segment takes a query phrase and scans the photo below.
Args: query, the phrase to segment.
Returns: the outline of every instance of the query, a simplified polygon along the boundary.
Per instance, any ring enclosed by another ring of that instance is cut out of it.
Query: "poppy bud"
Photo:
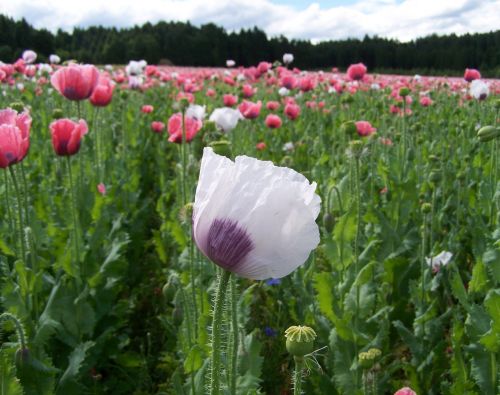
[[[323,223],[327,232],[331,233],[333,229],[335,224],[335,220],[334,216],[330,213],[326,213],[323,217]]]
[[[429,175],[429,181],[434,184],[440,181],[442,177],[442,172],[438,169],[432,169]]]
[[[11,108],[19,113],[24,111],[24,104],[21,102],[14,102],[9,105],[10,109]]]
[[[295,357],[302,357],[306,355],[311,353],[313,350],[314,341],[316,337],[316,333],[312,328],[305,326],[291,326],[285,331],[286,343],[286,347],[287,351]]]
[[[495,127],[490,125],[480,128],[477,134],[479,141],[483,142],[487,142],[492,140],[500,136],[500,128]]]
[[[222,155],[227,157],[231,157],[232,153],[231,150],[231,142],[227,140],[221,140],[217,141],[214,141],[209,144],[213,149],[216,154]]]
[[[57,120],[63,118],[63,113],[62,109],[58,108],[55,108],[52,112],[52,118]]]

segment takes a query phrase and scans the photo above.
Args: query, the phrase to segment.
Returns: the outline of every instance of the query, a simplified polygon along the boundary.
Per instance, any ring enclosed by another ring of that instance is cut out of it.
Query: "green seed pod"
[[[364,145],[362,141],[360,140],[349,141],[351,142],[349,144],[350,150],[353,156],[358,158],[362,156],[361,155],[363,151]]]
[[[127,99],[129,95],[128,91],[124,90],[123,89],[120,93],[122,99],[126,100]]]
[[[323,217],[323,223],[327,232],[331,233],[335,225],[335,217],[330,213],[326,213]]]
[[[227,140],[221,140],[217,141],[214,141],[209,144],[213,149],[215,153],[229,158],[232,156],[231,147],[231,142]]]
[[[479,141],[483,142],[487,142],[492,140],[500,136],[500,128],[495,127],[490,125],[480,128],[477,134]]]
[[[312,328],[305,326],[291,326],[285,331],[286,343],[286,347],[288,352],[295,357],[302,357],[312,352],[313,350],[314,341],[316,337],[316,333]]]
[[[432,169],[429,175],[429,181],[434,184],[440,181],[442,177],[442,172],[438,169],[434,169],[433,171]]]
[[[431,212],[432,208],[432,205],[429,203],[423,203],[421,207],[421,209],[422,213],[426,214]]]
[[[9,105],[10,109],[11,108],[19,113],[24,111],[24,107],[25,107],[23,103],[21,102],[14,102]]]
[[[380,357],[382,354],[380,350],[375,348],[370,348],[367,352],[363,352],[359,353],[358,358],[358,362],[361,367],[365,369],[371,369]]]
[[[410,89],[406,87],[402,87],[401,89],[400,87],[399,94],[401,97],[405,97],[409,95],[411,91],[410,90]]]

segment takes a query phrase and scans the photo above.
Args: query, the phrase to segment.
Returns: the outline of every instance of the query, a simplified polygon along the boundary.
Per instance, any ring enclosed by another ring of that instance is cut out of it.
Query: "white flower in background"
[[[40,63],[38,66],[38,70],[40,74],[46,73],[49,74],[52,72],[52,67],[48,64],[44,63]]]
[[[37,57],[37,53],[31,50],[25,50],[22,55],[22,59],[23,59],[25,63],[31,64],[34,63]]]
[[[289,53],[285,53],[283,56],[283,63],[288,65],[294,61],[294,57],[293,54]]]
[[[105,65],[104,68],[105,70],[110,72],[113,71],[113,66],[109,64]]]
[[[380,90],[381,87],[380,86],[378,83],[372,83],[371,85],[371,89],[374,90]]]
[[[329,86],[327,92],[330,94],[336,93],[337,92],[335,88],[331,86]]]
[[[224,70],[224,76],[229,76],[229,78],[232,74],[231,75],[231,71],[227,70]]]
[[[486,99],[489,94],[489,88],[488,84],[487,84],[481,80],[475,80],[471,82],[470,87],[470,94],[475,98],[478,100],[482,100]]]
[[[289,168],[274,166],[270,161],[262,161],[246,156],[237,156],[234,162],[223,156],[215,154],[211,148],[205,148],[203,155],[193,211],[193,237],[198,247],[208,258],[221,267],[242,277],[257,280],[285,277],[306,261],[311,252],[319,243],[319,230],[315,221],[320,211],[320,197],[315,193],[316,183],[311,183],[302,175]]]
[[[283,146],[283,151],[290,152],[294,150],[294,146],[293,142],[286,142]]]
[[[143,82],[143,80],[142,76],[140,76],[130,75],[128,78],[128,84],[129,88],[133,89],[142,87]]]
[[[241,82],[246,80],[246,78],[244,74],[240,73],[239,73],[236,78],[237,80],[237,81]]]
[[[49,57],[49,62],[52,64],[58,64],[62,61],[61,60],[59,56],[55,54],[51,54]]]
[[[227,107],[219,108],[214,110],[210,116],[209,120],[215,123],[219,129],[227,133],[234,129],[237,125],[238,121],[244,119],[241,113],[238,109],[234,109]]]
[[[186,117],[191,118],[193,118],[199,120],[203,120],[205,116],[206,108],[206,106],[202,106],[198,105],[190,104],[186,111]]]
[[[290,92],[286,87],[282,87],[278,90],[278,94],[281,96],[287,96]]]
[[[414,74],[416,75],[412,78],[417,82],[419,82],[423,79],[422,78],[419,74]]]
[[[234,60],[228,59],[230,60],[226,60],[226,66],[229,68],[234,67],[236,63],[235,62]]]
[[[437,272],[440,270],[441,266],[446,266],[450,261],[453,256],[454,255],[450,252],[446,251],[442,251],[441,253],[431,258],[427,257],[426,260],[427,265],[431,267],[433,271],[433,272]]]
[[[125,69],[126,73],[130,76],[130,75],[135,76],[143,74],[143,70],[147,64],[145,61],[138,61],[131,60],[128,64]]]
[[[172,79],[177,79],[179,75],[178,76],[178,72],[172,72],[170,75]]]
[[[138,62],[141,68],[144,69],[147,65],[147,61],[145,60],[141,60]]]
[[[16,84],[16,88],[20,91],[23,91],[25,87],[23,83],[20,82]]]

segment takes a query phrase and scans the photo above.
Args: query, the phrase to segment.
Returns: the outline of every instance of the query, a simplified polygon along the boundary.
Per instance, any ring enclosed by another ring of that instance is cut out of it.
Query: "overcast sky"
[[[212,22],[230,31],[257,26],[271,36],[284,35],[289,38],[301,38],[315,41],[353,37],[362,38],[365,34],[394,38],[405,41],[435,33],[439,34],[485,32],[500,29],[500,0],[330,0],[311,2],[298,0],[102,0],[1,0],[0,13],[19,19],[23,17],[36,27],[43,27],[53,31],[59,28],[71,31],[74,26],[86,27],[93,25],[124,27],[163,20],[189,21],[196,25]]]

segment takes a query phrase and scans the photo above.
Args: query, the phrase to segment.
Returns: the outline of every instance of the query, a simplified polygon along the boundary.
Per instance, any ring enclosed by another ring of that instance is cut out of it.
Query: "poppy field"
[[[198,68],[155,66],[134,60],[125,66],[95,66],[61,62],[53,55],[49,64],[36,63],[36,53],[27,50],[15,64],[0,64],[0,395],[154,394],[199,395],[303,394],[494,395],[500,393],[500,146],[500,80],[482,79],[479,71],[467,68],[463,78],[372,74],[361,62],[346,70],[304,71],[294,68],[292,54],[273,64],[264,61],[246,69],[228,61],[225,68]]]

